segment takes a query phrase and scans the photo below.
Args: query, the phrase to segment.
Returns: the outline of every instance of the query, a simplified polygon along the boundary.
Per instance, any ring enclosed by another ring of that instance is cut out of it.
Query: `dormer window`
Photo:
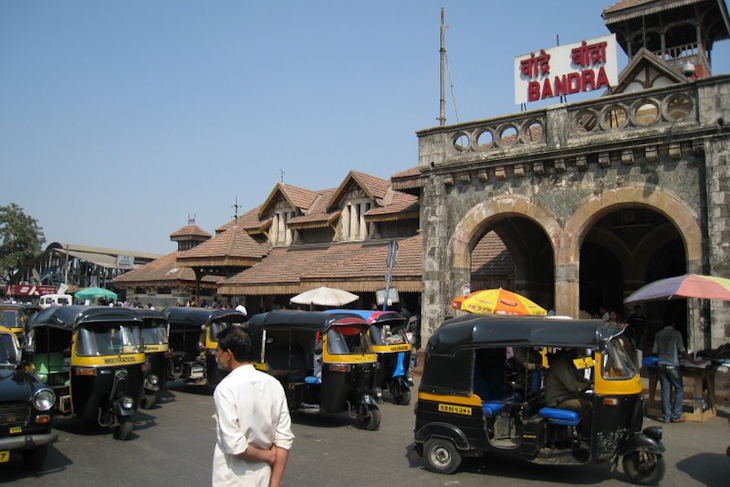
[[[343,208],[340,219],[340,228],[341,240],[346,241],[361,241],[366,239],[372,234],[371,229],[371,224],[367,224],[364,217],[365,213],[372,208],[372,202],[364,199],[352,200],[346,202]]]

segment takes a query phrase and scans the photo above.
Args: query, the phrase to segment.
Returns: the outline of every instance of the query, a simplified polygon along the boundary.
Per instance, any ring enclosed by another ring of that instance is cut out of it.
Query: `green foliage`
[[[38,224],[37,220],[25,214],[22,208],[12,202],[9,206],[0,206],[0,278],[7,280],[28,260],[35,256],[45,242],[45,238],[42,229]]]

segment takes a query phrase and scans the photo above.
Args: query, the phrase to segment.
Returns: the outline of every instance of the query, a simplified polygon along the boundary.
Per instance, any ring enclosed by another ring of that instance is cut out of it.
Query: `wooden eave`
[[[384,280],[380,277],[374,277],[370,279],[353,280],[349,279],[308,280],[297,283],[288,282],[259,284],[226,284],[218,287],[218,294],[225,295],[281,295],[296,294],[323,286],[336,288],[355,293],[373,292],[384,287]],[[394,277],[390,285],[396,288],[401,292],[422,292],[422,280],[420,275],[411,277]]]
[[[388,214],[373,215],[369,216],[365,215],[365,222],[381,222],[398,221],[416,219],[420,218],[420,211],[407,211],[409,212],[404,212]]]
[[[177,260],[180,265],[186,267],[250,267],[260,262],[262,258],[240,257],[225,257],[223,258],[215,256],[211,257],[201,257],[179,258]]]
[[[284,198],[291,207],[293,209],[299,209],[291,200],[287,194],[285,190],[285,186],[279,182],[274,188],[267,198],[259,211],[259,218],[270,210],[270,206],[272,205],[275,200],[276,193],[281,193]]]

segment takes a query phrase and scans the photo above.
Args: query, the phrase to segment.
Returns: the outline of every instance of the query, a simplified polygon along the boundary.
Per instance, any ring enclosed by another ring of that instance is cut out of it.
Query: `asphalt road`
[[[413,406],[397,406],[387,402],[381,406],[382,422],[379,432],[357,430],[346,415],[330,416],[294,415],[293,428],[296,437],[285,479],[285,486],[304,486],[371,487],[379,485],[416,486],[420,487],[448,485],[471,486],[497,485],[501,486],[578,485],[624,486],[629,485],[622,471],[610,472],[609,464],[575,467],[539,466],[515,459],[496,456],[467,460],[456,474],[447,477],[423,470],[421,460],[409,453],[414,422]],[[56,487],[174,486],[179,487],[210,485],[212,454],[214,441],[213,402],[210,392],[174,386],[167,401],[150,411],[140,411],[134,417],[135,427],[131,439],[125,442],[114,440],[110,432],[100,429],[85,429],[75,421],[57,422],[59,440],[50,450],[44,469],[37,473],[26,472],[19,455],[12,456],[10,463],[0,464],[0,482],[12,482],[13,487],[49,485]],[[730,430],[726,415],[703,423],[665,424],[664,442],[666,447],[667,474],[661,486],[684,486],[727,487],[730,483],[730,457],[723,455],[730,442]],[[658,423],[647,419],[645,426]]]

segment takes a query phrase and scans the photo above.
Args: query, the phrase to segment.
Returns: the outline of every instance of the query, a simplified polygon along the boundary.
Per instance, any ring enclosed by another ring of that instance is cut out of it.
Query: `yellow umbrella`
[[[474,292],[467,296],[461,303],[460,309],[468,312],[482,314],[515,315],[522,315],[545,316],[547,311],[528,299],[518,294],[500,288]]]

